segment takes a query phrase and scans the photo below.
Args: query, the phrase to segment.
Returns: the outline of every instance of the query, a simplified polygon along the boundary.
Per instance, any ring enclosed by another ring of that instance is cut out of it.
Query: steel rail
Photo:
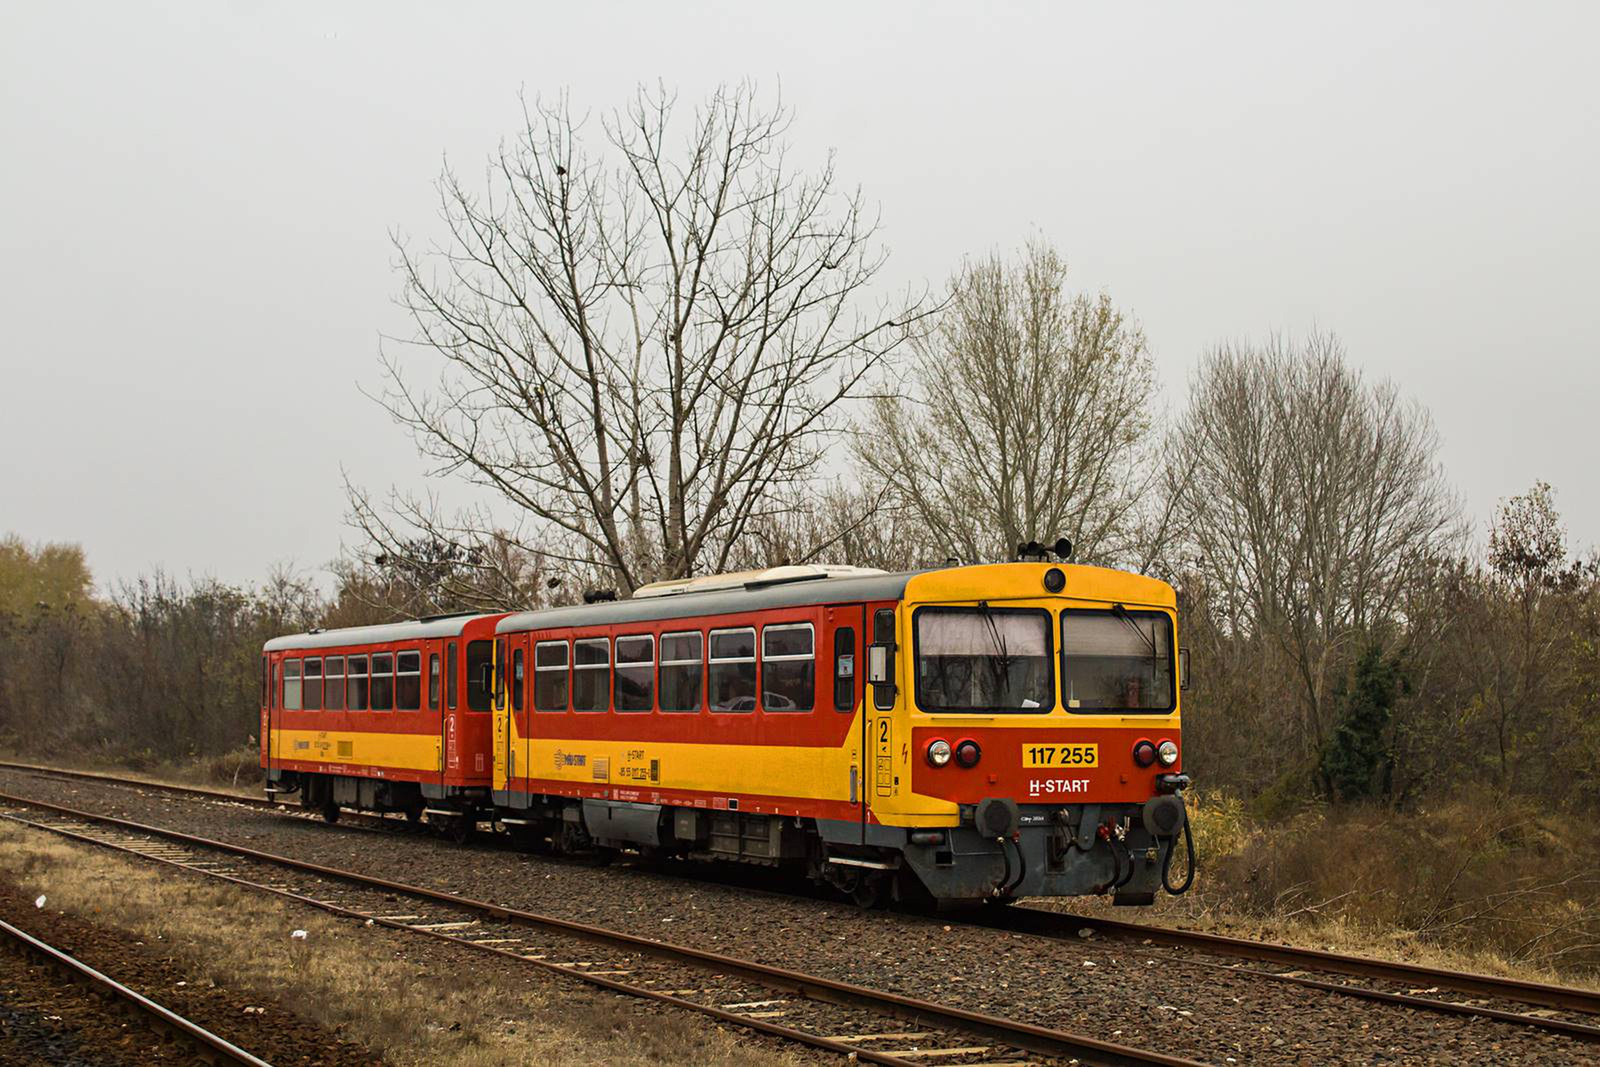
[[[148,1018],[154,1027],[195,1045],[205,1059],[261,1067],[272,1067],[268,1063],[71,956],[7,922],[0,921],[0,931],[25,950],[47,962],[73,980],[115,998]]]
[[[266,798],[241,795],[219,790],[125,777],[104,773],[66,769],[9,761],[0,761],[0,769],[74,779],[145,788],[208,799],[222,800],[260,808],[293,807],[287,803]]]
[[[1515,978],[1446,970],[1422,965],[1339,954],[1328,951],[1119,920],[1024,907],[1009,909],[984,925],[1058,939],[1076,939],[1077,931],[1087,929],[1126,939],[1137,939],[1210,953],[1348,975],[1417,984],[1587,1014],[1600,1014],[1600,992]],[[1378,992],[1330,983],[1320,983],[1354,995]],[[1540,1024],[1555,1021],[1505,1012],[1521,1023]],[[1425,1001],[1428,1008],[1450,1002]],[[1274,975],[1280,979],[1297,980],[1297,976]]]
[[[1110,1067],[1198,1067],[1197,1061],[1117,1044],[1088,1036],[996,1016],[782,968],[734,956],[653,939],[313,863],[168,829],[0,792],[0,803],[33,808],[342,881],[355,885],[413,897],[519,925],[542,929],[723,974],[734,974],[752,982],[812,1000],[865,1009],[926,1024],[934,1022],[953,1030],[978,1035],[1041,1055],[1075,1058]],[[814,1045],[825,1039],[744,1016],[539,961],[488,945],[479,948],[594,982],[624,993],[647,996],[714,1015],[732,1022],[761,1029]],[[161,860],[178,867],[291,898],[334,913],[379,924],[380,918],[322,901],[169,860]],[[910,1063],[853,1046],[832,1048],[871,1062]],[[469,946],[471,941],[386,921],[397,929],[429,934]],[[30,824],[107,847],[121,847],[41,823]],[[159,859],[132,849],[120,849],[148,859]]]

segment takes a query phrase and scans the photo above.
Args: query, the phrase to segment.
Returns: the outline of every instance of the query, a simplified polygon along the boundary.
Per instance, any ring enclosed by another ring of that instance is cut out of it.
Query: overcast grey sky
[[[1106,291],[1143,321],[1173,406],[1199,353],[1218,340],[1319,327],[1336,330],[1367,374],[1391,377],[1433,411],[1450,476],[1480,526],[1498,499],[1549,479],[1578,543],[1600,542],[1600,502],[1593,475],[1599,366],[1600,4],[1106,5],[851,4],[265,5],[189,4],[5,3],[0,25],[0,533],[82,542],[102,583],[155,567],[254,581],[276,560],[321,567],[345,539],[341,467],[369,487],[422,484],[411,440],[357,389],[377,385],[378,334],[399,331],[388,231],[432,232],[441,158],[471,172],[519,120],[518,95],[570,90],[575,103],[609,109],[641,81],[663,80],[692,101],[718,82],[752,77],[796,108],[793,141],[807,153],[835,149],[841,176],[881,206],[894,278],[943,281],[963,255],[1044,235],[1067,253],[1079,287]]]

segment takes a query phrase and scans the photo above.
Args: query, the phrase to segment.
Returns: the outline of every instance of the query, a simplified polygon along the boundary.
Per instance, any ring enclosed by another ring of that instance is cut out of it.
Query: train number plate
[[[1096,767],[1098,762],[1098,745],[1092,744],[1039,745],[1023,745],[1023,765],[1028,768],[1066,768],[1075,769]]]

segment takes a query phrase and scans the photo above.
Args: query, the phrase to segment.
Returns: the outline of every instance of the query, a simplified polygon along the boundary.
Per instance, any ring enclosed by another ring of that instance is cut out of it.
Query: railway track
[[[723,1021],[865,1062],[903,1066],[926,1063],[1015,1067],[1042,1059],[1112,1065],[1193,1065],[1195,1061],[778,967],[686,945],[678,945],[276,855],[166,829],[22,797],[0,794],[1,815],[18,823],[299,902],[348,919],[439,940],[622,993],[706,1014]]]
[[[89,989],[115,1010],[119,1010],[148,1024],[151,1028],[188,1046],[198,1062],[214,1064],[242,1064],[251,1067],[271,1067],[268,1063],[193,1022],[179,1015],[10,923],[0,921],[0,935],[7,944],[46,963],[73,982]]]
[[[1403,1008],[1446,1015],[1480,1017],[1591,1041],[1600,1041],[1600,1027],[1587,1020],[1600,1014],[1600,991],[1442,969],[1140,923],[1030,908],[1024,905],[974,920],[944,915],[940,922],[968,922],[1055,940],[1078,941],[1084,930],[1130,943],[1130,951],[1140,952],[1143,943],[1185,953],[1151,952],[1162,964],[1220,971]],[[171,786],[89,772],[62,772],[52,768],[0,762],[0,768],[156,790],[259,807],[298,809],[280,802],[191,787]],[[1267,970],[1218,960],[1245,961],[1287,969]],[[395,826],[399,820],[376,817],[373,821]],[[1543,1014],[1514,1010],[1517,1005],[1530,1006]],[[1380,988],[1365,982],[1389,984],[1400,988]]]
[[[1278,964],[1293,968],[1286,971],[1272,971],[1163,953],[1148,953],[1166,966],[1185,966],[1248,976],[1404,1008],[1458,1016],[1486,1018],[1600,1043],[1600,1027],[1583,1020],[1493,1007],[1484,1000],[1444,1000],[1437,995],[1448,991],[1590,1017],[1600,1011],[1600,994],[1578,988],[1451,971],[1198,932],[1022,907],[985,921],[983,925],[1057,940],[1076,941],[1085,930],[1127,941],[1186,949],[1202,954]],[[1311,977],[1309,970],[1402,984],[1406,992]]]

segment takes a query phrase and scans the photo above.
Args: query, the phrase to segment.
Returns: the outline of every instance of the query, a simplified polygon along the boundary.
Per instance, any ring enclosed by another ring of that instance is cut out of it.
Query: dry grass
[[[185,760],[158,759],[148,753],[107,753],[99,756],[58,754],[45,758],[12,750],[0,749],[0,759],[16,762],[38,764],[62,769],[105,774],[163,784],[208,788],[253,797],[261,797],[265,776],[259,762],[259,749],[242,746],[221,755]]]
[[[443,951],[405,934],[371,930],[283,901],[115,856],[7,822],[0,822],[0,869],[29,895],[46,894],[50,907],[160,943],[197,975],[254,996],[277,997],[305,1018],[332,1027],[397,1063],[478,1067],[518,1064],[797,1064],[801,1058],[751,1042],[745,1032],[725,1030],[688,1014],[644,1010],[639,1002],[604,994],[507,963],[458,959],[466,950]],[[290,938],[297,928],[308,932],[304,941]]]
[[[1212,793],[1190,798],[1200,868],[1194,891],[1179,900],[1164,897],[1147,913],[1152,921],[1430,965],[1600,988],[1600,833],[1587,823],[1501,797],[1467,795],[1413,814],[1371,809],[1310,809],[1281,822],[1258,822],[1233,797]]]

